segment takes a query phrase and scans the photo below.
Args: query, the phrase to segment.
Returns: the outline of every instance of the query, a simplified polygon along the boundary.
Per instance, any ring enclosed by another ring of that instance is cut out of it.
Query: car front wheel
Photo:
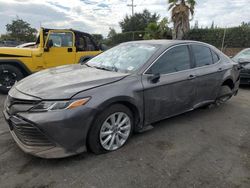
[[[133,128],[133,116],[131,112],[126,106],[118,104],[116,104],[111,106],[98,116],[90,131],[88,138],[88,143],[89,149],[93,152],[97,154],[104,153],[112,151],[114,151],[120,148],[126,143],[130,136],[132,132]]]

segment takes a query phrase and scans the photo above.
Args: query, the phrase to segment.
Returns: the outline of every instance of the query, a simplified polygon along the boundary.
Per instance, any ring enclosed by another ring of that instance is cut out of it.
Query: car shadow
[[[240,85],[240,89],[246,90],[250,90],[250,85]]]
[[[130,145],[131,144],[132,144],[139,141],[139,142],[144,140],[143,137],[150,137],[154,136],[154,135],[168,130],[174,128],[174,127],[179,125],[184,126],[192,126],[192,119],[197,116],[208,116],[211,112],[213,113],[221,108],[227,108],[225,107],[229,104],[223,104],[223,106],[213,106],[209,108],[201,108],[188,112],[172,117],[159,121],[153,124],[152,123],[153,129],[140,133],[134,133],[132,137],[126,145],[125,146],[127,150]],[[117,152],[117,151],[109,153],[98,155],[93,154],[89,151],[86,152],[65,158],[49,159],[45,159],[32,156],[25,154],[31,158],[32,158],[33,164],[34,165],[35,164],[39,165],[41,163],[45,163],[49,165],[50,166],[58,166],[62,165],[69,164],[75,161],[79,161],[90,160],[99,157],[101,158]],[[118,152],[123,149],[122,147]]]

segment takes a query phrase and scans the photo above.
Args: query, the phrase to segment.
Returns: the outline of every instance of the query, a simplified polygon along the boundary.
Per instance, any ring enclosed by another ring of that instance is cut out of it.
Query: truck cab
[[[58,66],[70,64],[75,64],[84,62],[102,52],[99,46],[95,42],[90,34],[70,29],[53,29],[41,28],[34,48],[18,48],[0,47],[0,93],[7,93],[11,87],[15,84],[15,82],[20,80],[26,76],[39,71],[45,69]]]

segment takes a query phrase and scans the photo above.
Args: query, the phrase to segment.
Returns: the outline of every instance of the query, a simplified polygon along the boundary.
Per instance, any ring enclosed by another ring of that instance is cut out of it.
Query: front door
[[[71,64],[75,63],[76,49],[74,45],[74,33],[70,31],[65,31],[67,32],[61,31],[56,31],[50,30],[52,31],[49,31],[45,46],[48,46],[45,48],[44,55],[44,60],[46,68],[54,67],[62,65]]]
[[[192,64],[189,47],[186,45],[178,45],[166,51],[146,72],[142,77],[142,81],[144,88],[145,119],[145,123],[148,124],[171,116],[176,115],[189,110],[193,108],[193,103],[196,93],[195,81],[196,82],[194,71],[192,68]],[[157,74],[159,75],[159,79],[157,81]]]

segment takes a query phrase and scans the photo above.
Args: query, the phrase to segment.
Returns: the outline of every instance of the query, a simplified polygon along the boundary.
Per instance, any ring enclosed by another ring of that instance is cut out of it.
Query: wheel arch
[[[20,69],[24,76],[27,76],[33,73],[28,69],[26,65],[19,60],[13,59],[14,60],[5,59],[1,59],[0,62],[0,66],[5,64],[7,65],[11,65],[17,67],[19,69]]]
[[[232,78],[231,77],[227,77],[223,82],[221,86],[225,86],[225,85],[230,87],[231,91],[232,90],[234,89],[234,83]]]
[[[89,132],[91,128],[95,121],[96,117],[102,113],[105,110],[111,106],[117,104],[121,104],[125,106],[132,112],[134,120],[134,131],[136,131],[142,127],[143,121],[143,116],[141,112],[140,114],[140,107],[138,107],[134,101],[134,99],[130,97],[124,96],[120,97],[118,97],[112,98],[106,101],[99,105],[96,109],[98,109],[94,116],[94,120],[92,121],[90,126],[88,129],[87,138],[89,133]]]
[[[87,61],[94,57],[93,55],[89,55],[87,56],[82,56],[80,57],[78,62],[79,64],[83,64]]]
[[[125,106],[130,109],[134,117],[135,125],[136,127],[142,119],[139,108],[136,104],[133,98],[126,96],[122,96],[118,97],[112,98],[108,100],[101,104],[98,108],[100,112],[115,104],[121,104]]]

